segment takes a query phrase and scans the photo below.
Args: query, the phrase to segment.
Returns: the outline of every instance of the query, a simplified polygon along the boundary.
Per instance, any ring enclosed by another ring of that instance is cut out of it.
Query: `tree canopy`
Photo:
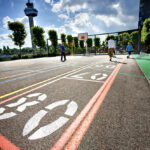
[[[78,48],[79,46],[78,41],[78,37],[74,37],[74,44],[75,48]]]
[[[92,38],[88,38],[86,42],[87,42],[87,47],[92,47],[93,43],[93,42]]]
[[[24,45],[26,36],[27,36],[27,33],[26,33],[24,24],[19,22],[8,22],[8,26],[9,30],[13,31],[14,32],[10,35],[9,36],[14,42],[15,45],[19,46],[20,50],[20,58],[21,56],[21,47]]]
[[[100,46],[100,39],[101,38],[98,37],[94,38],[94,43],[95,47],[99,48]]]
[[[56,48],[58,44],[58,39],[57,32],[54,30],[49,30],[48,32],[50,41],[51,41],[53,48],[54,46],[55,52],[55,56],[56,54]]]
[[[33,37],[33,43],[40,48],[40,52],[41,54],[41,49],[45,47],[46,43],[44,37],[44,33],[45,33],[44,29],[38,26],[34,26],[36,27],[32,27],[31,29]]]
[[[141,34],[141,41],[146,45],[150,45],[150,18],[149,18],[145,20],[143,26]]]
[[[61,39],[62,43],[66,43],[66,36],[63,32],[61,35]]]

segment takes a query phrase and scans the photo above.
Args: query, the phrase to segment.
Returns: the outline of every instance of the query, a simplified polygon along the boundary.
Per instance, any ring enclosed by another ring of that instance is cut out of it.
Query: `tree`
[[[68,45],[70,48],[72,47],[73,39],[72,35],[67,35],[67,39]]]
[[[96,54],[97,48],[100,48],[100,38],[99,37],[95,37],[94,40],[95,52],[95,56]]]
[[[62,43],[65,43],[66,45],[66,36],[63,32],[61,35],[61,39]]]
[[[88,38],[86,42],[87,42],[87,47],[91,48],[93,45],[93,43],[92,38]]]
[[[23,24],[19,22],[8,22],[8,26],[9,30],[11,30],[14,32],[10,35],[8,36],[13,40],[15,45],[19,46],[20,52],[19,56],[21,59],[21,47],[24,45],[26,36],[27,36],[27,33],[26,33],[24,24]]]
[[[138,46],[139,35],[139,31],[135,31],[131,33],[130,36],[130,41],[135,49],[137,50]]]
[[[52,46],[53,46],[55,51],[55,56],[56,54],[56,50],[58,43],[58,39],[57,32],[54,30],[50,30],[48,31],[50,42],[51,40]]]
[[[115,40],[116,39],[114,35],[108,35],[105,40],[106,41],[108,42],[109,39],[112,38]]]
[[[79,46],[78,41],[78,37],[74,37],[74,44],[75,48],[78,48]]]
[[[84,41],[82,40],[80,40],[80,47],[83,48],[84,48]]]
[[[4,45],[3,47],[3,51],[4,55],[7,55],[7,49]]]
[[[71,51],[72,56],[73,54],[72,48],[73,46],[73,39],[72,35],[67,35],[67,37],[68,45]]]
[[[125,33],[119,34],[118,39],[118,44],[125,49],[126,49],[126,47],[130,39],[130,37],[129,33],[123,32]]]
[[[36,46],[40,48],[40,54],[41,56],[41,52],[42,48],[44,48],[46,44],[46,42],[44,38],[44,33],[45,33],[44,29],[38,26],[34,26],[36,27],[32,27],[31,30],[33,37],[33,42]]]
[[[100,46],[100,39],[101,38],[98,37],[94,38],[94,44],[96,48],[99,48]]]
[[[3,53],[3,51],[0,47],[0,55],[4,54]]]
[[[150,45],[150,18],[149,18],[145,20],[143,26],[141,34],[141,39],[142,43],[146,44],[144,45],[146,46]]]

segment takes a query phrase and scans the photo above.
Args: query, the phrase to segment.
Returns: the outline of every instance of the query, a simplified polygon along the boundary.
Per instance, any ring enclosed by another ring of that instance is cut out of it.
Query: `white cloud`
[[[103,21],[106,25],[108,27],[109,27],[113,24],[119,25],[122,26],[126,26],[126,24],[119,19],[121,18],[111,16],[101,15],[97,15],[96,18]]]
[[[51,0],[45,0],[46,3],[51,3]]]
[[[7,16],[5,17],[4,17],[2,21],[3,23],[3,27],[6,29],[8,29],[8,24],[9,20],[11,22],[15,21],[12,19],[8,16]]]
[[[59,18],[67,20],[68,18],[69,20],[69,16],[68,16],[64,14],[59,14],[61,15],[58,15]]]
[[[24,24],[26,28],[29,28],[29,21],[27,16],[25,16],[21,18],[16,18],[15,21],[18,21]],[[35,24],[35,19],[34,22]]]

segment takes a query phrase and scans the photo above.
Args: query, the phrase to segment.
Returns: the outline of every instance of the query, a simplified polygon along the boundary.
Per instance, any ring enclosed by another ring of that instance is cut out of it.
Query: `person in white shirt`
[[[110,40],[108,40],[108,54],[110,58],[110,62],[112,60],[113,54],[115,51],[115,46],[116,48],[115,43],[115,42],[113,38],[114,37],[110,37]]]

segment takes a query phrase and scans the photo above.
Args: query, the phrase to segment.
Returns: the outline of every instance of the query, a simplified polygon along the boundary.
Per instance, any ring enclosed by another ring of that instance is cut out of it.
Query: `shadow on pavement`
[[[119,61],[112,61],[110,62],[119,63],[126,64],[128,63],[123,63]]]

